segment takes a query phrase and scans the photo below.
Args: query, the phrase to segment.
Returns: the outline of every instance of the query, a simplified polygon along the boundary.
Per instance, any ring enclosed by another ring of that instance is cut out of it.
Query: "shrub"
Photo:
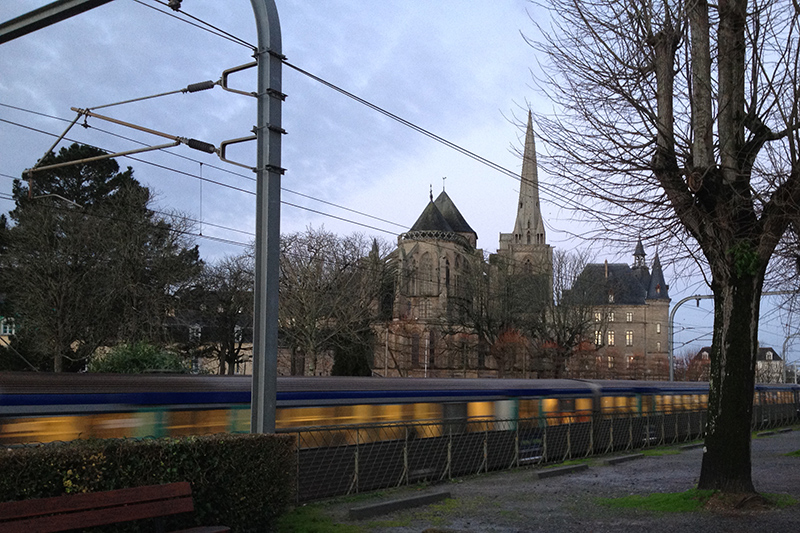
[[[88,367],[89,372],[104,373],[141,373],[157,371],[166,372],[186,373],[190,371],[190,365],[177,354],[143,342],[129,344],[122,344],[114,348],[106,355],[92,359]]]
[[[295,501],[296,473],[293,437],[284,435],[226,435],[137,440],[129,439],[83,440],[64,443],[0,450],[0,502],[83,492],[94,492],[146,485],[186,481],[191,482],[195,506],[194,515],[179,515],[167,523],[172,529],[215,524],[227,525],[234,531],[269,531],[274,529],[278,517]],[[148,531],[152,525],[143,522],[124,527],[124,531]]]

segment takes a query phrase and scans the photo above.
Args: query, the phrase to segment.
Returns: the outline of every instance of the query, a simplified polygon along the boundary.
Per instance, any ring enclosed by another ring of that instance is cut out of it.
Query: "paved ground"
[[[725,513],[706,511],[687,513],[656,513],[647,511],[610,509],[598,503],[597,498],[635,494],[644,495],[660,492],[681,492],[695,487],[700,469],[702,447],[670,455],[650,456],[611,466],[603,464],[603,458],[592,459],[589,470],[558,477],[537,479],[533,469],[525,469],[474,476],[430,487],[407,488],[317,504],[321,512],[338,523],[357,524],[366,532],[416,533],[426,531],[513,532],[564,532],[568,533],[621,532],[747,532],[760,530],[778,533],[800,530],[800,504],[778,510]],[[785,455],[790,452],[800,450],[800,427],[793,431],[753,439],[753,477],[757,490],[763,493],[786,493],[800,501],[800,457]],[[399,511],[363,520],[348,520],[348,510],[353,507],[436,491],[449,491],[453,498],[440,504]]]

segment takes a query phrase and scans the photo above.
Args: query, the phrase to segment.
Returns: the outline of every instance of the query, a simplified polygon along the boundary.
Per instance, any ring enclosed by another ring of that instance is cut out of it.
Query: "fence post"
[[[548,427],[547,418],[545,418],[545,424],[542,433],[542,462],[547,462],[547,441]]]
[[[356,440],[354,454],[354,472],[353,485],[355,489],[354,493],[358,493],[359,489],[359,455],[360,433],[360,429],[356,427]]]
[[[518,417],[515,429],[515,437],[514,450],[514,454],[510,468],[519,467],[519,430],[520,420]]]
[[[407,485],[409,484],[409,475],[408,452],[408,443],[409,431],[408,426],[405,426],[404,429],[405,434],[404,438],[403,455],[403,471],[401,475],[400,479],[398,483],[398,487],[402,485],[404,478]]]
[[[590,417],[589,444],[587,450],[586,457],[593,455],[594,449],[594,420],[595,416],[593,412]]]
[[[628,417],[628,426],[629,430],[628,432],[629,436],[629,440],[628,444],[627,449],[630,450],[634,449],[633,434],[633,416],[629,414]]]
[[[484,427],[483,451],[483,468],[484,472],[488,472],[488,443],[489,425],[487,422]]]
[[[301,477],[300,476],[300,435],[301,435],[300,431],[297,431],[296,436],[296,448],[295,452],[296,456],[296,471],[297,489],[295,497],[297,503],[299,504],[300,499],[300,494],[299,485]]]
[[[446,467],[441,479],[444,479],[446,475],[448,480],[452,478],[452,425],[450,425],[448,429],[447,459]]]
[[[606,453],[614,449],[614,437],[615,415],[616,413],[612,411],[610,418],[609,431],[609,443],[607,448]]]
[[[568,418],[567,427],[567,447],[565,457],[564,461],[565,460],[570,459],[572,458],[571,449],[571,418]]]

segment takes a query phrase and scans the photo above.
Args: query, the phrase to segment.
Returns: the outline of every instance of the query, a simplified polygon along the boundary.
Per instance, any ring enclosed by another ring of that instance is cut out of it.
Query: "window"
[[[419,305],[420,310],[419,311],[419,318],[430,318],[431,314],[431,304],[430,300],[426,298],[421,301]]]
[[[630,347],[633,346],[634,340],[634,332],[630,330],[626,331],[626,346]]]
[[[661,352],[661,342],[659,341],[660,342],[656,342],[656,350],[657,352]]]
[[[419,358],[420,336],[417,334],[412,334],[411,339],[411,362],[412,366],[419,366]]]
[[[608,356],[608,362],[607,360],[608,367],[609,369],[613,369],[615,364],[614,356]]]
[[[773,359],[773,352],[769,351],[767,351],[765,355],[765,359],[768,361],[774,360]]]
[[[607,314],[607,318],[608,322],[614,322],[615,320],[615,316],[614,312],[610,312]]]
[[[608,302],[610,303],[614,303],[614,296],[613,291],[609,291],[608,298]]]
[[[596,331],[595,332],[595,344],[598,346],[602,345],[603,340],[603,336],[602,331],[598,330]]]
[[[195,324],[189,327],[189,342],[200,342],[201,338],[202,327],[198,324]]]
[[[610,346],[614,346],[615,344],[615,332],[613,331],[608,331],[607,338],[608,340],[607,345]]]
[[[631,355],[628,355],[626,359],[627,368],[630,368],[634,366],[635,362],[635,356]]]
[[[5,318],[0,321],[0,335],[6,335],[6,336],[15,334],[15,323],[13,318]]]
[[[602,320],[602,313],[598,311],[594,313],[594,318],[595,322],[601,322]]]
[[[420,285],[419,288],[421,292],[417,294],[430,294],[434,292],[435,286],[433,259],[430,253],[426,252],[422,256],[420,261],[419,272]]]
[[[626,322],[632,322],[633,320],[633,313],[631,312],[627,312],[626,315]]]
[[[428,363],[430,368],[434,368],[435,364],[435,334],[432,330],[429,334],[429,344],[428,348],[429,354],[429,359]]]
[[[661,334],[661,323],[657,323],[656,326],[656,332],[657,334]]]

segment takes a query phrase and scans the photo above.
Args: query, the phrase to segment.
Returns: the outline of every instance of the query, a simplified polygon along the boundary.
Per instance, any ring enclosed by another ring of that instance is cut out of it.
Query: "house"
[[[603,262],[588,264],[579,276],[571,290],[580,294],[580,298],[591,303],[594,317],[593,340],[596,352],[596,375],[582,377],[609,377],[635,379],[669,379],[668,355],[669,285],[666,283],[658,254],[654,258],[651,271],[647,266],[644,248],[640,239],[635,247],[633,264]]]
[[[785,379],[785,364],[783,360],[772,347],[759,347],[757,352],[756,359],[755,379],[756,383],[782,383]],[[687,371],[687,380],[694,381],[709,381],[709,376],[711,347],[707,346],[700,349],[698,353],[689,361]]]

